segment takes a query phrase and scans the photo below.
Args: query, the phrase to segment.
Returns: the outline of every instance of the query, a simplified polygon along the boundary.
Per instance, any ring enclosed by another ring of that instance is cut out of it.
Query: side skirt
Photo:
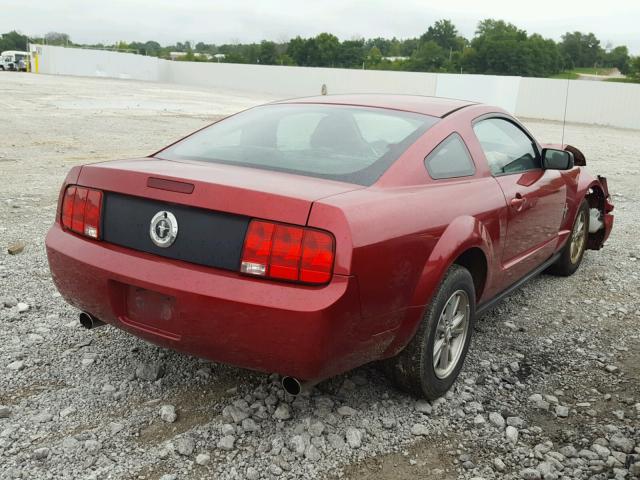
[[[476,315],[480,316],[484,314],[503,299],[528,281],[541,273],[554,263],[561,256],[561,251],[555,254],[545,262],[494,297],[477,306]]]

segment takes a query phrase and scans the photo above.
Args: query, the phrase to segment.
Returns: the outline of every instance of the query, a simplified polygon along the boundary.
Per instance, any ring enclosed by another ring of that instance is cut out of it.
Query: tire
[[[570,276],[579,268],[585,253],[587,242],[589,223],[589,205],[585,198],[580,205],[576,214],[570,235],[565,246],[564,246],[561,254],[557,261],[547,269],[547,273],[558,276]]]
[[[475,322],[475,290],[472,277],[468,270],[458,265],[453,265],[447,271],[423,317],[417,332],[405,349],[396,356],[386,361],[385,369],[390,379],[396,383],[399,388],[417,396],[433,400],[445,394],[456,380],[463,365],[469,346]],[[457,330],[451,327],[452,323],[447,327],[447,318],[453,317],[453,322],[462,312],[466,315],[463,321],[465,325]],[[444,368],[447,358],[443,357],[448,342],[452,354],[448,367]],[[437,347],[440,351],[439,362],[435,363],[434,351]],[[452,312],[456,297],[458,300],[457,310]],[[445,312],[445,307],[449,307],[449,313]]]

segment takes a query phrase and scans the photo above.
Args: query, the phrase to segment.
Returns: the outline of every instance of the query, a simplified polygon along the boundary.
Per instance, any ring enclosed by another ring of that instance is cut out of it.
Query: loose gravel
[[[458,383],[444,398],[429,403],[394,390],[375,367],[367,366],[321,384],[297,399],[283,393],[278,377],[235,369],[159,348],[109,326],[89,331],[80,328],[75,310],[64,303],[51,282],[42,241],[55,213],[59,185],[70,167],[84,162],[147,154],[222,115],[268,100],[264,97],[139,82],[4,73],[0,77],[0,248],[0,479],[289,479],[306,478],[621,479],[640,478],[640,239],[638,132],[568,124],[566,139],[584,150],[591,171],[608,176],[617,214],[613,236],[601,252],[588,252],[579,271],[569,279],[541,276],[520,289],[478,321],[470,353]],[[530,121],[525,123],[544,141],[560,142],[560,124]],[[24,243],[22,250],[10,255],[8,248]]]

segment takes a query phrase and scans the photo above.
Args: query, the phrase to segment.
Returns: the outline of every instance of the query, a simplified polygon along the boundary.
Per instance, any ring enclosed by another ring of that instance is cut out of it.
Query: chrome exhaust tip
[[[282,386],[286,393],[291,394],[289,395],[295,396],[299,395],[303,391],[303,386],[299,380],[293,377],[287,376],[283,377],[281,382]]]
[[[281,384],[285,392],[293,396],[297,396],[306,392],[311,391],[319,382],[320,384],[321,379],[302,381],[294,377],[284,376],[281,381]]]
[[[79,321],[82,326],[87,329],[91,329],[99,327],[106,324],[92,315],[86,312],[81,312],[79,315]]]

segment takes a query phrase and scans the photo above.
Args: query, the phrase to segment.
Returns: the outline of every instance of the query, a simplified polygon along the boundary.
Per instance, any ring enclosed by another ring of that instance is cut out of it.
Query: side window
[[[474,175],[475,171],[475,166],[464,142],[458,134],[454,133],[448,137],[435,148],[425,159],[425,164],[430,176],[434,179],[442,179],[469,176]]]
[[[512,174],[534,169],[541,168],[539,155],[532,139],[514,124],[504,119],[494,118],[478,122],[474,126],[474,131],[482,147],[493,175]]]

